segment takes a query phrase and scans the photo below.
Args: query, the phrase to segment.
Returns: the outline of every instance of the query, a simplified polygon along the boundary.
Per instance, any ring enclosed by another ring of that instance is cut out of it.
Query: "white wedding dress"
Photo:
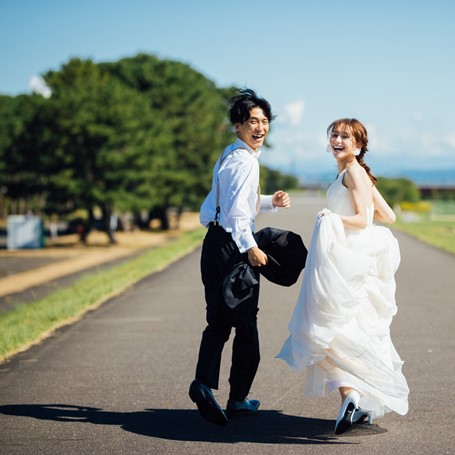
[[[402,362],[392,343],[389,327],[397,310],[395,299],[395,281],[394,276],[400,261],[399,244],[388,228],[373,225],[374,206],[370,207],[368,227],[362,230],[344,229],[339,215],[354,215],[347,188],[343,184],[344,170],[329,189],[327,194],[328,214],[318,216],[314,230],[304,272],[302,287],[289,326],[290,334],[277,357],[283,359],[292,367],[300,370],[307,368],[306,396],[322,396],[343,386],[352,387],[361,393],[359,407],[371,412],[373,418],[378,418],[391,411],[404,415],[408,410],[408,386],[402,371]]]

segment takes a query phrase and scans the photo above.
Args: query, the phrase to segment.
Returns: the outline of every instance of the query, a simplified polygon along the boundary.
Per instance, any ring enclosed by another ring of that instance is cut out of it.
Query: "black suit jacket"
[[[296,282],[305,265],[307,254],[307,250],[300,236],[292,231],[287,231],[276,228],[268,227],[255,232],[254,236],[259,248],[263,250],[268,256],[268,265],[258,268],[260,274],[272,282],[284,286],[290,286]],[[230,263],[222,282],[222,292],[226,303],[230,308],[234,308],[238,305],[252,296],[254,288],[260,284],[247,259],[247,255],[238,253]]]

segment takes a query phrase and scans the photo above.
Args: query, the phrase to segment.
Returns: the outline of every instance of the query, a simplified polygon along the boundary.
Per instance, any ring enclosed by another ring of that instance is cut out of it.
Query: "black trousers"
[[[232,238],[230,233],[225,232],[223,228],[211,224],[209,228],[203,243],[201,258],[201,275],[205,290],[207,326],[202,335],[196,372],[196,379],[213,389],[218,389],[221,359],[223,348],[230,335],[233,328],[235,328],[235,334],[232,351],[232,360],[229,379],[230,387],[229,399],[243,401],[248,395],[260,361],[259,342],[257,326],[259,287],[258,285],[252,297],[239,305],[234,309],[230,309],[224,302],[221,283],[227,268],[234,265],[231,258],[239,253],[238,248]],[[260,274],[254,270],[258,280]]]

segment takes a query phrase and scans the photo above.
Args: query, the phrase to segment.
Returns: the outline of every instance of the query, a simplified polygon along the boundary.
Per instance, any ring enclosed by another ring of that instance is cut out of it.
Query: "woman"
[[[408,386],[401,370],[402,362],[391,341],[389,327],[396,312],[394,275],[400,262],[399,244],[387,228],[373,225],[373,218],[386,224],[395,222],[395,214],[375,187],[376,179],[364,161],[368,140],[366,128],[357,119],[340,119],[330,124],[327,130],[329,142],[327,149],[337,161],[339,175],[327,192],[327,208],[321,211],[318,215],[306,263],[301,291],[289,325],[290,335],[278,356],[292,367],[300,370],[308,367],[305,395],[321,396],[338,389],[341,395],[341,406],[335,426],[335,434],[345,433],[354,423],[368,419],[369,423],[391,411],[404,415],[408,410]]]

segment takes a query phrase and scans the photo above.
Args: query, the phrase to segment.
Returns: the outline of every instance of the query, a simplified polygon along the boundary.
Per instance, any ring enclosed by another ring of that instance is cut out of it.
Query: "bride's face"
[[[333,155],[337,160],[346,158],[354,154],[355,146],[355,140],[347,129],[344,129],[339,127],[335,127],[330,134],[329,141],[331,150]]]

